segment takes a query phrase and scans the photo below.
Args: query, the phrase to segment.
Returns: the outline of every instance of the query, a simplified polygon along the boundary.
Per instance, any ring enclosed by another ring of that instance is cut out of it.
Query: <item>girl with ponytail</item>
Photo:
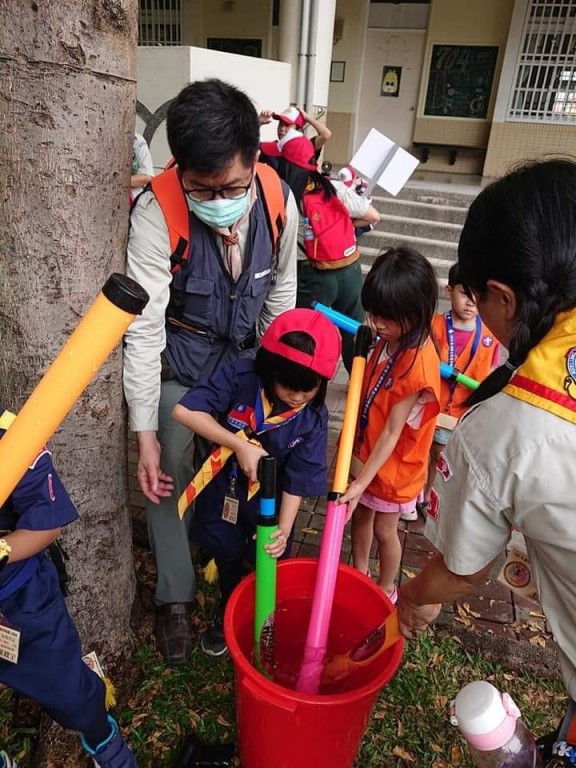
[[[563,675],[570,697],[576,698],[576,510],[574,483],[576,455],[576,162],[556,159],[525,164],[483,190],[471,206],[460,239],[458,255],[462,281],[476,300],[481,319],[509,351],[509,360],[486,379],[468,401],[476,405],[461,420],[439,460],[435,485],[439,503],[428,508],[427,536],[440,551],[417,577],[400,587],[398,607],[402,630],[407,637],[436,617],[442,603],[460,599],[485,581],[494,562],[509,542],[512,527],[524,534],[532,572],[546,618],[557,641]]]

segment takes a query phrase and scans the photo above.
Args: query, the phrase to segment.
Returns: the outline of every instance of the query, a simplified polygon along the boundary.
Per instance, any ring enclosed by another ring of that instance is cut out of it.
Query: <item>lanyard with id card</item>
[[[236,484],[238,476],[238,468],[237,461],[233,459],[229,479],[228,491],[224,497],[222,512],[222,520],[234,525],[236,525],[238,518],[239,501],[236,492]]]
[[[0,660],[4,660],[13,663],[17,663],[19,654],[20,631],[11,625],[0,609]]]

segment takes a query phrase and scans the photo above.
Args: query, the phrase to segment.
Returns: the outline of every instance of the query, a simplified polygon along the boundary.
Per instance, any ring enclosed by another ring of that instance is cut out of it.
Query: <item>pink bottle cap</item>
[[[515,730],[517,720],[520,716],[520,711],[510,696],[506,693],[502,694],[492,685],[485,681],[478,681],[466,685],[458,694],[451,707],[451,722],[458,727],[470,746],[482,751],[498,749],[508,742]]]

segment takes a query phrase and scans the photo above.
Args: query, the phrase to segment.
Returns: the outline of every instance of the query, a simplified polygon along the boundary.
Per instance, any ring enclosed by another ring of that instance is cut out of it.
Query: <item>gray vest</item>
[[[216,238],[221,237],[191,213],[190,218],[191,241],[189,258],[181,270],[174,274],[171,286],[171,298],[167,313],[165,357],[172,372],[183,385],[191,386],[200,380],[204,380],[219,366],[243,355],[253,355],[256,344],[256,322],[266,299],[275,268],[272,240],[260,191],[250,214],[249,232],[243,259],[243,272],[235,285],[224,265]]]

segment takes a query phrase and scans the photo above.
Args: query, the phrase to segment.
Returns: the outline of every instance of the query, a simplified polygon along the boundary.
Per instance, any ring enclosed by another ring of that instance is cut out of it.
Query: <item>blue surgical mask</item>
[[[188,205],[190,210],[202,221],[209,226],[215,228],[223,228],[231,226],[235,223],[245,214],[249,207],[251,198],[249,193],[238,198],[228,199],[219,198],[208,201],[196,201],[191,199],[187,196]]]

